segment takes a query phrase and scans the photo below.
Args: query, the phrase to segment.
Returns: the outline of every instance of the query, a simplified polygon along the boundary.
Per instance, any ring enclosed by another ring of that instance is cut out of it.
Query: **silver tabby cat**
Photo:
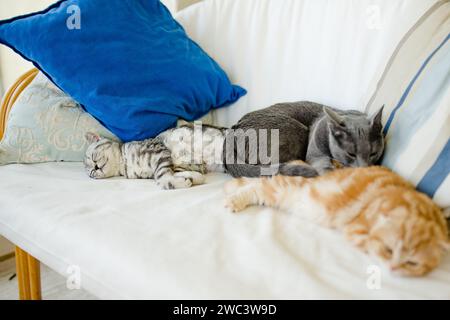
[[[154,179],[164,189],[172,189],[187,188],[204,182],[204,177],[202,173],[211,172],[224,172],[220,159],[225,129],[207,126],[198,127],[199,129],[190,124],[165,131],[155,138],[146,140],[121,143],[104,138],[92,133],[85,134],[89,144],[84,161],[86,171],[91,178],[100,179],[121,176],[131,179]],[[199,146],[194,145],[194,140],[200,142]]]

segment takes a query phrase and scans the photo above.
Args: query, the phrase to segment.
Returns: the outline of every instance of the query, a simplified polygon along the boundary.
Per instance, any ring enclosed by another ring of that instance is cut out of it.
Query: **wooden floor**
[[[66,279],[62,276],[51,270],[46,265],[41,265],[42,293],[43,299],[58,300],[95,300],[96,298],[87,292],[81,289],[79,290],[70,290],[66,288]],[[17,276],[10,280],[9,280],[15,273],[15,259],[12,258],[0,263],[0,300],[13,300],[18,299],[18,293]]]

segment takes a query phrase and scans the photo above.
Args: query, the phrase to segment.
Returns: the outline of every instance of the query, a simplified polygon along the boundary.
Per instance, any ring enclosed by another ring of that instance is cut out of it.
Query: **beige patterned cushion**
[[[20,95],[9,115],[4,137],[0,144],[0,165],[15,163],[33,163],[55,161],[82,161],[87,145],[84,136],[86,132],[91,131],[110,138],[118,139],[96,120],[82,109],[78,104],[59,89],[40,72],[26,89]]]

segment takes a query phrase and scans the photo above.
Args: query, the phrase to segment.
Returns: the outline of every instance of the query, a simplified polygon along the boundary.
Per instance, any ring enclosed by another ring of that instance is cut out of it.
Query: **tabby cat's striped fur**
[[[383,167],[370,167],[366,168],[349,168],[337,170],[315,178],[276,176],[269,178],[242,178],[233,180],[226,185],[225,190],[227,194],[227,206],[234,211],[240,211],[251,205],[263,205],[284,209],[325,226],[342,230],[349,240],[368,253],[380,259],[394,272],[402,275],[421,276],[432,270],[439,264],[444,252],[449,246],[447,225],[441,209],[426,195],[415,190],[413,186],[396,174]]]
[[[185,171],[175,172],[177,168],[174,167],[170,151],[159,138],[145,140],[137,142],[121,143],[100,137],[91,133],[87,133],[86,138],[90,144],[86,152],[85,162],[85,168],[88,174],[91,178],[100,179],[118,176],[122,176],[132,179],[147,179],[154,178],[158,184],[164,189],[170,189],[187,188],[195,184],[203,184],[204,178],[201,173],[190,171]]]
[[[225,128],[221,128],[207,125],[197,127],[189,123],[184,125],[165,131],[155,138],[142,141],[129,142],[124,144],[100,137],[92,133],[86,135],[89,146],[86,152],[85,161],[85,167],[89,176],[98,179],[107,178],[115,176],[124,176],[128,178],[139,178],[146,179],[153,178],[165,189],[184,188],[203,183],[204,179],[203,173],[210,172],[225,172],[221,159]]]

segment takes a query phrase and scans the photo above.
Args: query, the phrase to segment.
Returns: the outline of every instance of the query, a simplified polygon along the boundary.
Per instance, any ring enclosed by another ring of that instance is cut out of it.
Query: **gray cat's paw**
[[[190,179],[193,185],[197,185],[202,184],[205,182],[205,178],[204,175],[198,172],[192,171],[180,171],[182,172],[177,172],[173,175],[176,177],[181,177],[186,179]]]

